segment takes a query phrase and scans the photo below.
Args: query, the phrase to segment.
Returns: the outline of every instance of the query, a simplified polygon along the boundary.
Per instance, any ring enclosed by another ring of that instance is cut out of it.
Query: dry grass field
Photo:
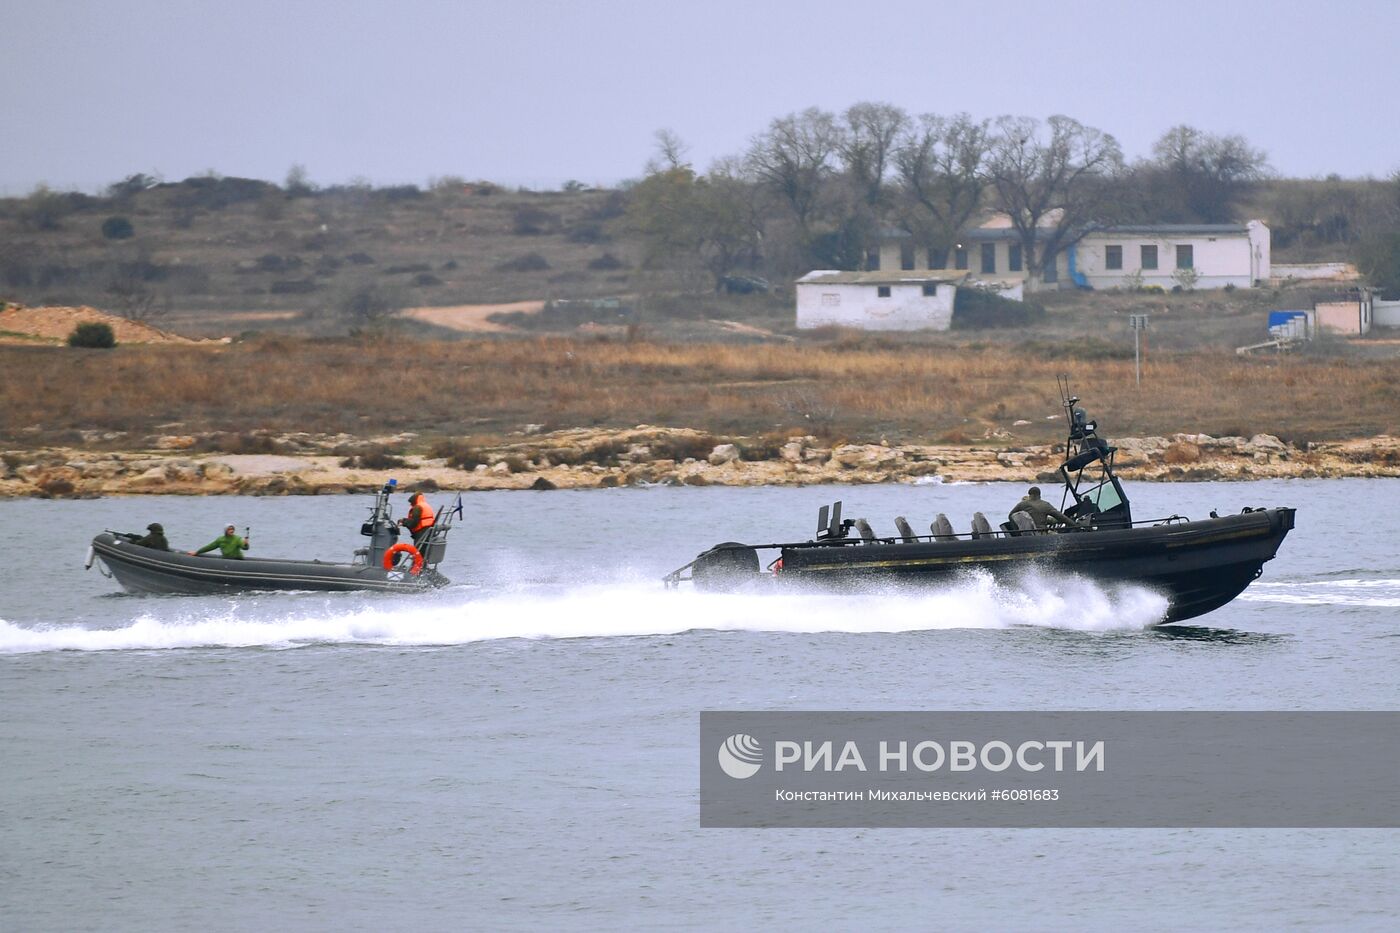
[[[91,430],[144,434],[269,430],[373,435],[415,430],[425,437],[482,436],[520,431],[527,422],[559,429],[578,426],[629,427],[642,423],[692,427],[720,434],[810,433],[849,441],[1027,443],[1057,440],[1062,430],[1054,376],[1064,371],[1110,437],[1185,432],[1240,435],[1268,432],[1296,442],[1400,433],[1400,361],[1311,356],[1241,359],[1226,351],[1159,352],[1150,359],[1141,388],[1134,387],[1132,359],[1076,354],[1075,345],[1017,344],[948,347],[839,336],[826,342],[731,345],[539,337],[508,340],[423,341],[399,337],[325,340],[273,335],[223,346],[123,346],[104,352],[25,346],[0,347],[0,442],[28,447],[74,439],[74,431]]]

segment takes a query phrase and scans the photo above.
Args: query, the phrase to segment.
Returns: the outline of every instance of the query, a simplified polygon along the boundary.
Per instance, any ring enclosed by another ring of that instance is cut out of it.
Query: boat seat
[[[895,524],[904,543],[915,543],[917,539],[911,526],[904,516],[898,516],[895,520]]]
[[[1020,533],[1024,534],[1028,533],[1032,534],[1036,533],[1036,526],[1034,521],[1028,513],[1023,511],[1014,513],[1011,518],[1016,527]]]
[[[930,530],[937,541],[955,541],[956,537],[950,522],[944,513],[938,513],[934,522],[930,526]]]
[[[983,513],[979,512],[975,512],[972,521],[972,537],[976,539],[990,537],[994,536],[991,526]]]
[[[863,518],[859,518],[855,520],[854,528],[855,527],[863,541],[868,542],[872,542],[876,539],[872,528],[867,520]]]

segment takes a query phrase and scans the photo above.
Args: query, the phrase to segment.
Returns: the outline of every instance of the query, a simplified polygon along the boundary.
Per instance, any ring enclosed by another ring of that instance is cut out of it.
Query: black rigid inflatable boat
[[[362,524],[360,533],[370,539],[369,545],[356,549],[350,564],[312,560],[191,556],[184,552],[153,549],[134,543],[133,536],[107,531],[93,538],[87,564],[89,568],[96,562],[128,592],[152,594],[207,594],[246,591],[286,590],[424,592],[450,583],[437,569],[444,556],[455,510],[439,510],[434,524],[423,541],[421,551],[409,544],[398,544],[399,526],[393,521],[389,499],[397,484],[392,480],[377,493],[370,519]]]
[[[981,513],[975,513],[972,532],[957,535],[941,513],[926,535],[915,535],[905,518],[895,519],[901,533],[895,537],[877,537],[864,519],[841,520],[841,503],[820,509],[816,538],[810,541],[753,545],[733,542],[716,545],[664,578],[669,587],[690,579],[699,590],[722,591],[767,587],[809,586],[848,589],[873,583],[934,584],[946,582],[960,572],[979,567],[1003,578],[1028,569],[1074,574],[1109,582],[1130,582],[1150,587],[1170,600],[1165,622],[1176,622],[1203,615],[1231,601],[1260,575],[1294,525],[1294,508],[1245,509],[1239,514],[1192,521],[1179,515],[1135,523],[1128,498],[1113,468],[1116,449],[1101,437],[1062,378],[1061,392],[1069,427],[1065,458],[1058,472],[1063,483],[1062,512],[1071,522],[1039,530],[1023,511],[994,531]],[[778,553],[764,568],[759,555],[764,551]]]

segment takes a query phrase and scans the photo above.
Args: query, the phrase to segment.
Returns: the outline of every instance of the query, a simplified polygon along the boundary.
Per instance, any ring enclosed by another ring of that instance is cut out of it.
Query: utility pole
[[[1147,330],[1148,322],[1148,316],[1145,312],[1140,314],[1130,314],[1130,326],[1134,333],[1136,385],[1141,386],[1141,340],[1143,331]]]

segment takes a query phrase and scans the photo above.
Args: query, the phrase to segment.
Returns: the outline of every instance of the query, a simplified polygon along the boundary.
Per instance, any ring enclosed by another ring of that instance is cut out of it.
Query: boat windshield
[[[1096,511],[1101,512],[1106,512],[1122,504],[1122,499],[1114,483],[1106,481],[1081,496],[1081,501],[1087,500],[1093,503]]]

